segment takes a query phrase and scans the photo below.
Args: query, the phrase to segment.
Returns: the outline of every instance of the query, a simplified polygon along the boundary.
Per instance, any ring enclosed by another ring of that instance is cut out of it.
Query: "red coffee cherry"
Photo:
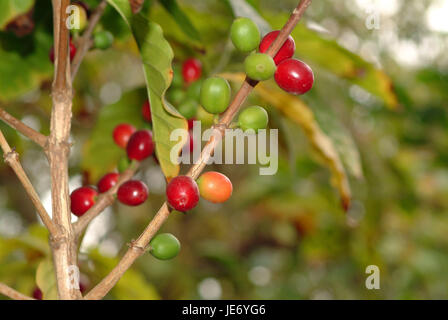
[[[194,121],[197,121],[196,118],[190,118],[192,119],[188,119],[188,129],[191,130],[192,130],[194,125]]]
[[[167,186],[166,190],[166,194],[168,202],[174,209],[181,212],[185,212],[194,208],[197,204],[199,200],[199,192],[198,187],[196,183],[191,177],[185,176],[177,176],[171,180]]]
[[[77,49],[74,44],[73,44],[71,40],[69,42],[70,61],[72,61],[73,60],[76,54],[77,50]]]
[[[37,287],[35,287],[32,294],[32,297],[37,300],[42,300],[43,298],[43,294],[41,290]]]
[[[192,58],[186,60],[183,64],[182,69],[182,73],[184,81],[184,82],[188,84],[197,80],[201,77],[202,71],[202,65],[201,63],[198,59]]]
[[[150,122],[152,121],[151,111],[150,108],[150,104],[149,100],[146,100],[143,105],[142,108],[141,113],[142,111],[142,115],[145,121]]]
[[[281,62],[294,56],[295,49],[295,42],[293,38],[289,36],[274,58],[274,62],[275,62],[277,66]],[[259,50],[261,53],[265,53],[268,49],[273,41],[275,40],[280,32],[281,31],[273,31],[265,35],[260,43]]]
[[[118,146],[122,148],[126,148],[127,145],[130,138],[136,130],[137,129],[133,126],[129,124],[124,124],[124,123],[116,126],[113,132],[113,138],[115,142]]]
[[[299,60],[293,59],[287,59],[279,64],[275,74],[275,79],[277,83],[281,88],[287,92],[298,95],[303,94],[307,92],[312,88],[314,81],[314,77],[312,69],[308,65],[303,62]]]
[[[194,149],[194,138],[192,130],[190,130],[189,133],[189,149],[190,153],[192,153]]]
[[[119,174],[117,173],[108,173],[101,178],[98,183],[97,186],[99,193],[103,193],[108,191],[110,189],[117,184],[119,178]]]
[[[70,61],[72,61],[75,55],[77,50],[75,46],[70,39],[69,46]],[[54,63],[55,59],[55,51],[53,46],[50,50],[49,55],[49,57],[52,63]]]
[[[79,217],[89,210],[95,203],[98,193],[94,188],[90,187],[80,187],[72,192],[70,196],[71,202],[71,212],[75,215]]]
[[[79,282],[79,288],[81,293],[83,294],[86,290],[88,288],[88,284],[81,280]]]
[[[152,138],[152,134],[150,130],[141,130],[137,131],[131,136],[129,140],[126,148],[128,157],[130,159],[141,161],[148,157],[152,155],[154,150],[154,144]]]
[[[231,181],[224,175],[218,172],[211,171],[213,172],[207,172],[201,175],[201,176],[198,180],[198,185],[201,197],[211,202],[216,203],[220,203],[224,202],[228,200],[232,194],[233,187]]]
[[[145,202],[148,196],[148,190],[146,185],[142,181],[136,180],[131,180],[122,184],[119,188],[117,192],[117,197],[120,202],[127,205],[132,206],[137,206]]]

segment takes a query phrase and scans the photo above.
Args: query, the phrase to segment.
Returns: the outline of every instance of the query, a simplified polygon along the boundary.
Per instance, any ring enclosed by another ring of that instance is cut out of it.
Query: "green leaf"
[[[140,50],[151,108],[154,138],[156,146],[157,155],[162,171],[168,180],[178,175],[180,169],[178,165],[171,162],[170,157],[171,150],[178,144],[178,141],[170,141],[169,137],[172,131],[178,128],[188,130],[187,121],[170,104],[165,101],[165,94],[172,81],[173,73],[171,65],[173,58],[173,52],[169,44],[163,35],[163,31],[159,25],[149,21],[142,13],[132,15],[130,6],[128,0],[107,0],[116,9],[129,25]],[[177,153],[180,153],[181,149],[179,146]]]
[[[180,8],[176,0],[160,0],[162,5],[171,15],[175,21],[186,35],[190,37],[195,40],[200,41],[201,39],[200,35],[198,31],[184,11]]]
[[[10,33],[0,33],[0,100],[6,101],[10,101],[38,87],[42,81],[51,77],[53,69],[51,62],[49,61],[48,54],[52,44],[52,36],[41,29],[37,29],[33,34],[23,38],[18,38],[14,35]]]
[[[29,11],[34,5],[34,0],[0,0],[0,30],[5,30],[5,27],[18,16]]]
[[[81,165],[82,170],[88,171],[89,179],[93,182],[97,181],[105,174],[115,169],[119,159],[125,155],[125,151],[117,146],[114,142],[112,134],[115,126],[121,123],[128,123],[133,125],[138,128],[143,126],[144,124],[141,114],[141,106],[144,100],[144,92],[138,90],[125,93],[117,103],[103,107],[100,111],[97,121],[89,139],[83,148],[83,155]]]
[[[40,263],[37,269],[36,276],[36,281],[37,285],[43,293],[43,300],[54,300],[58,299],[56,280],[55,274],[53,266],[51,259],[43,259]]]

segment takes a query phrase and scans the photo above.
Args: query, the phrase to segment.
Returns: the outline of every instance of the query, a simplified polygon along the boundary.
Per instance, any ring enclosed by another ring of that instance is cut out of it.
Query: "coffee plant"
[[[14,238],[3,237],[0,229],[0,264],[8,265],[21,252],[24,259],[10,279],[7,273],[13,266],[0,270],[0,293],[13,299],[155,299],[161,296],[156,287],[170,288],[181,297],[190,297],[172,283],[168,272],[204,272],[192,262],[184,270],[178,259],[210,262],[209,270],[226,270],[231,274],[234,296],[241,297],[248,287],[240,275],[247,262],[240,265],[231,245],[242,256],[256,252],[259,245],[274,246],[291,258],[298,243],[311,234],[321,234],[329,248],[343,242],[341,232],[316,227],[317,212],[336,211],[337,215],[350,218],[360,212],[359,201],[353,201],[351,184],[365,192],[364,174],[356,141],[344,126],[343,103],[332,106],[333,101],[350,101],[358,96],[358,104],[374,101],[370,109],[397,109],[404,96],[382,69],[338,44],[309,15],[324,9],[313,0],[287,1],[279,14],[262,9],[261,1],[229,0],[191,1],[71,0],[4,0],[0,7],[0,142],[5,164],[11,168],[15,176],[0,172],[3,191],[10,184],[22,191],[0,198],[26,213],[27,228]],[[227,152],[239,150],[237,145],[227,146],[229,134],[242,133],[249,143],[256,142],[258,152],[244,146],[247,155],[228,163]],[[308,259],[318,267],[327,254],[309,244],[303,249]],[[210,233],[218,237],[229,236],[232,241],[220,246],[210,239]],[[274,163],[278,167],[272,175],[260,174]],[[261,149],[271,155],[270,163],[260,157]],[[262,253],[246,264],[264,261]],[[226,160],[225,165],[213,161],[221,154]],[[270,252],[265,252],[269,264],[276,259]],[[269,234],[256,230],[263,223]],[[256,296],[266,298],[269,294],[257,292]],[[329,226],[337,218],[326,218]],[[365,119],[365,110],[356,115]]]

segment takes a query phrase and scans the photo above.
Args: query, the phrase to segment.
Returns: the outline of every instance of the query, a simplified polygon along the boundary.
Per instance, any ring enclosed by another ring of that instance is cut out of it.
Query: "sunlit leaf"
[[[139,47],[142,59],[148,94],[150,100],[152,116],[153,130],[156,147],[157,156],[164,174],[168,180],[179,173],[179,165],[172,163],[170,156],[171,151],[179,141],[170,141],[169,137],[172,131],[179,128],[186,130],[188,129],[187,121],[169,104],[165,100],[165,93],[171,83],[173,74],[171,66],[173,58],[173,52],[169,44],[163,36],[163,32],[160,26],[150,21],[141,13],[133,15],[128,0],[107,0],[116,9],[129,25]]]

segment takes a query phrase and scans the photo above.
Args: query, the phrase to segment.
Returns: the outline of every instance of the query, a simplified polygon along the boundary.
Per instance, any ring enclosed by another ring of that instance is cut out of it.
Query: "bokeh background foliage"
[[[260,176],[257,165],[212,165],[210,169],[221,171],[231,178],[235,189],[231,200],[223,205],[213,205],[204,201],[188,215],[174,213],[162,231],[174,233],[182,243],[181,255],[171,261],[158,261],[149,255],[142,257],[109,294],[109,299],[264,298],[270,299],[417,298],[447,298],[448,238],[448,147],[446,102],[448,89],[447,28],[437,14],[444,8],[441,1],[382,1],[314,1],[304,20],[293,33],[297,47],[296,56],[311,65],[316,77],[315,87],[304,97],[287,96],[270,81],[258,87],[247,103],[266,107],[270,115],[270,128],[279,128],[279,170],[275,176]],[[113,144],[111,133],[116,123],[127,122],[143,128],[140,109],[149,92],[159,118],[152,129],[161,137],[170,125],[184,126],[185,122],[164,98],[164,92],[170,85],[170,64],[178,68],[184,59],[194,56],[203,61],[205,75],[220,74],[228,78],[236,90],[241,80],[243,55],[235,51],[229,41],[229,28],[234,16],[251,16],[264,33],[283,24],[297,1],[237,0],[146,0],[140,18],[133,22],[127,21],[110,5],[99,26],[112,32],[116,39],[112,48],[105,51],[94,50],[87,55],[76,80],[72,139],[74,144],[70,161],[71,187],[75,188],[82,183],[95,184],[101,175],[113,169],[124,152]],[[47,133],[51,103],[49,95],[53,68],[47,57],[52,41],[51,9],[47,0],[26,1],[4,0],[0,5],[0,104],[12,114],[43,133]],[[32,207],[12,171],[1,163],[0,170],[0,280],[25,293],[31,293],[37,282],[47,299],[55,296],[46,231],[38,224]],[[188,168],[162,168],[150,159],[138,174],[149,186],[151,197],[142,207],[131,208],[116,204],[93,222],[81,245],[80,268],[88,288],[94,285],[114,266],[127,244],[140,232],[162,203],[166,176]],[[42,154],[26,139],[0,124],[9,142],[20,152],[22,161],[46,206],[50,208],[48,167]],[[365,268],[373,263],[381,269],[381,290],[365,289]],[[18,18],[33,23],[33,31],[22,36],[16,22]],[[368,30],[364,22],[375,12],[380,19],[379,29]],[[153,43],[164,43],[166,56],[158,57],[150,50]],[[143,26],[155,31],[149,39],[141,39]],[[351,207],[346,214],[341,203],[346,204],[352,199]],[[155,64],[143,73],[142,62]],[[110,0],[118,9],[122,1]],[[207,125],[203,112],[197,116]],[[93,8],[99,1],[89,0]]]

